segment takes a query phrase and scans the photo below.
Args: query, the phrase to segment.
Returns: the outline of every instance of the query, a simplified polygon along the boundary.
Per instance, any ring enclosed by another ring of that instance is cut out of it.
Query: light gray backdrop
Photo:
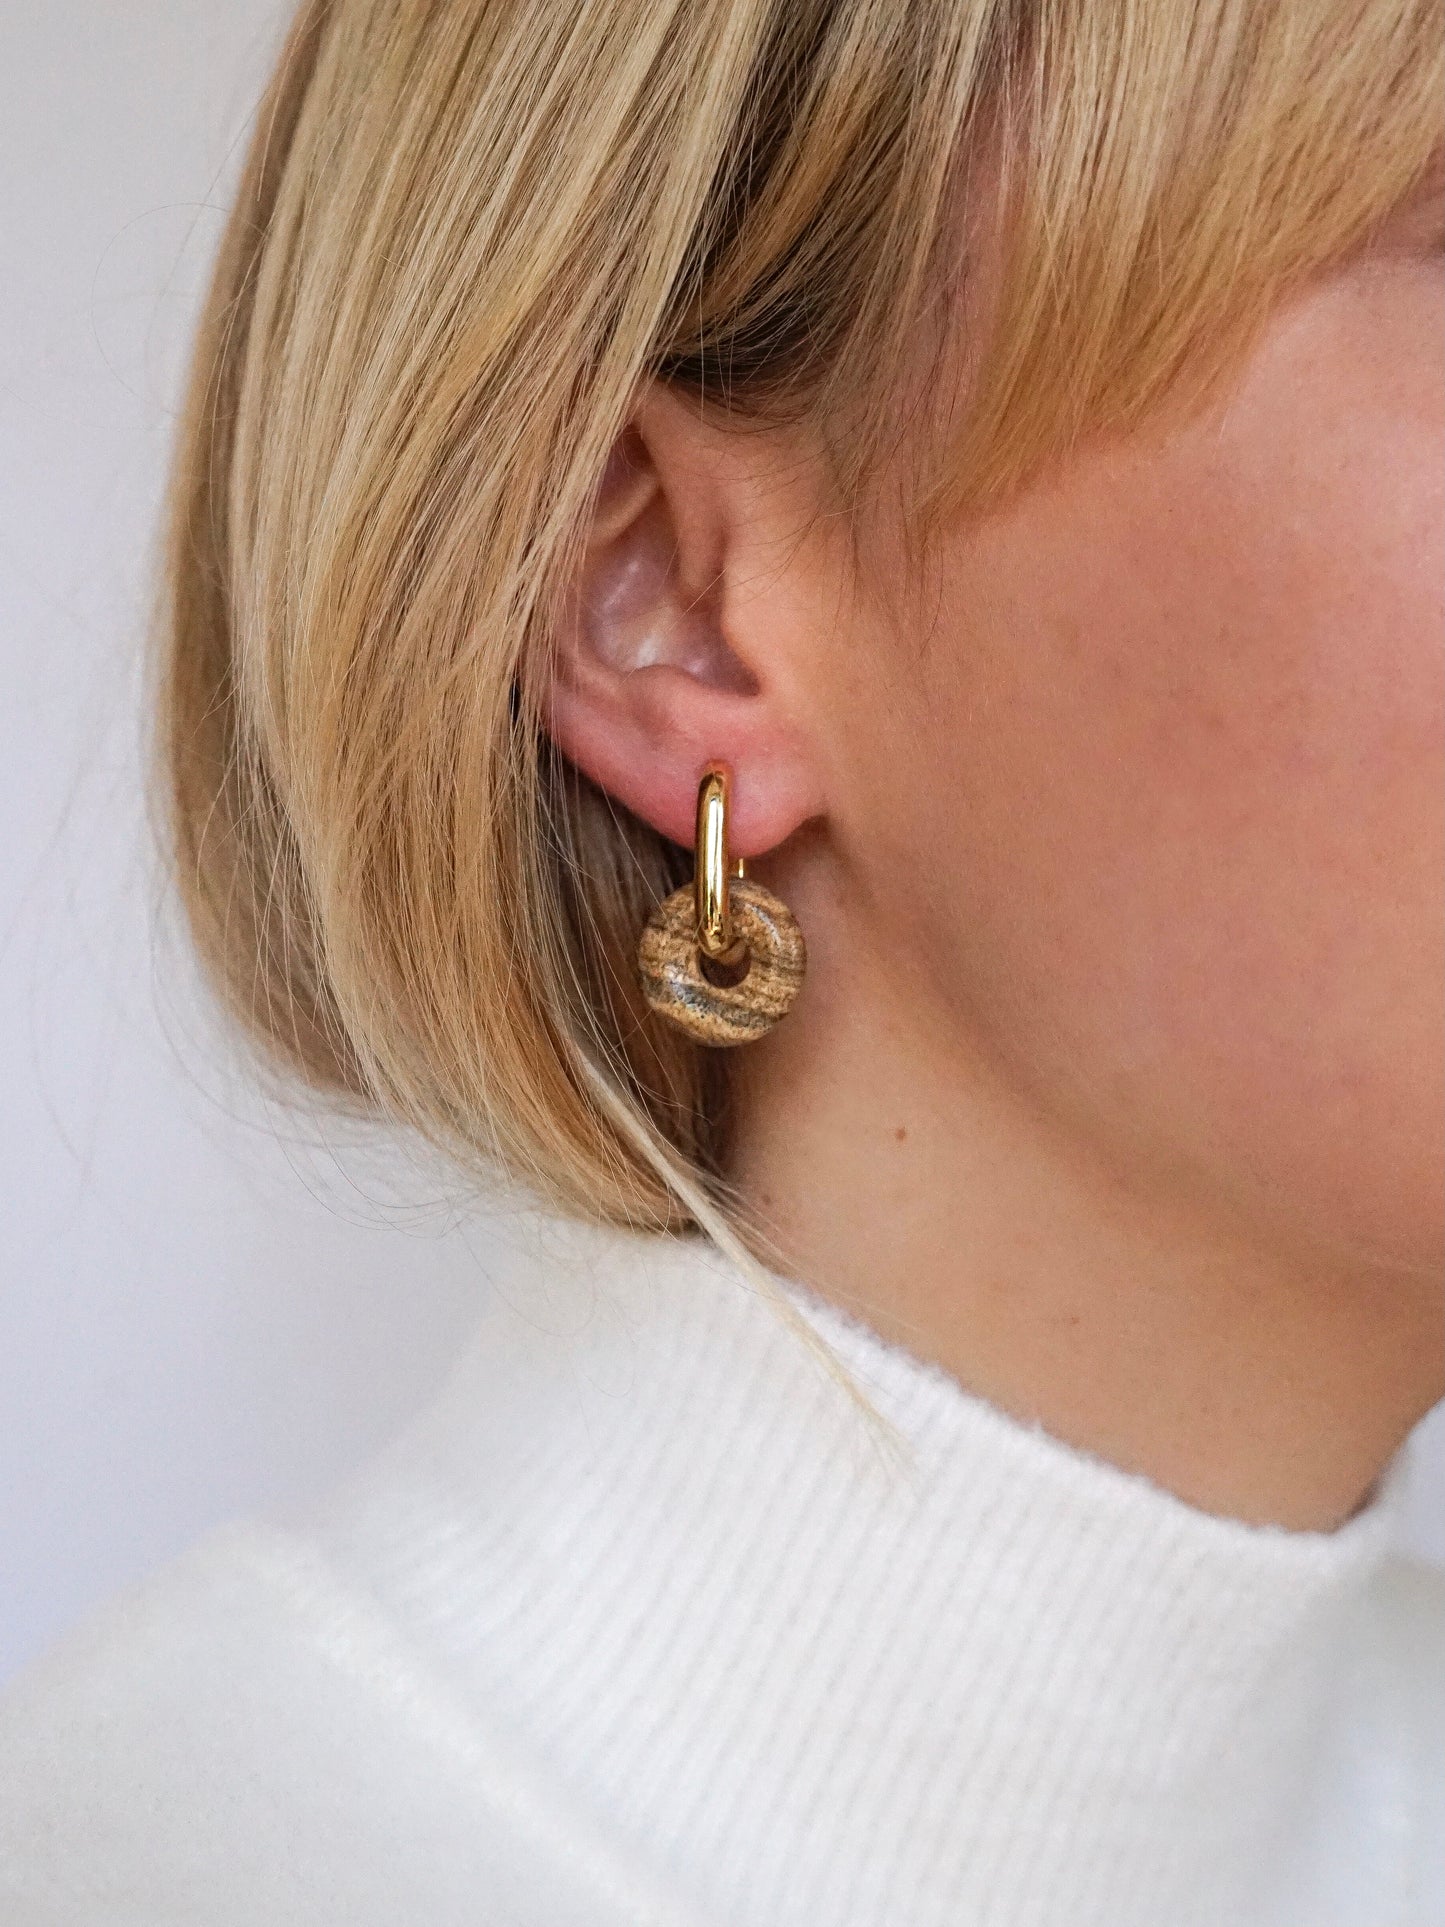
[[[141,786],[142,640],[156,503],[185,336],[253,98],[290,8],[271,0],[0,0],[0,1161],[0,1672],[13,1668],[114,1587],[161,1561],[218,1517],[329,1481],[396,1425],[440,1377],[493,1277],[509,1265],[505,1242],[484,1220],[459,1229],[436,1174],[395,1173],[373,1154],[334,1162],[307,1132],[259,1105],[202,1015],[182,949],[158,935]],[[1427,1425],[1410,1530],[1415,1543],[1445,1562],[1445,1420]]]

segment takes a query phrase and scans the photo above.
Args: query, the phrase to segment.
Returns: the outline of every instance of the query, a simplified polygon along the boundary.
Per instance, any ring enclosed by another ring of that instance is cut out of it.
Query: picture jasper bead
[[[639,965],[643,991],[650,1007],[706,1046],[729,1047],[753,1041],[768,1032],[788,1012],[802,984],[806,966],[806,946],[797,920],[780,900],[750,878],[732,881],[729,902],[733,930],[746,946],[746,964],[733,971],[715,967],[710,977],[698,944],[695,895],[691,886],[678,890],[657,906],[646,925],[639,947]]]

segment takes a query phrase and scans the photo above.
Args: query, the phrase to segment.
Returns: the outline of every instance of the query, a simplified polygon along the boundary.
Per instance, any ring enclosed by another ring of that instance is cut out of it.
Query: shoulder
[[[1381,1664],[1408,1713],[1408,1723],[1419,1732],[1421,1745],[1432,1752],[1432,1764],[1438,1764],[1437,1786],[1445,1797],[1445,1572],[1416,1559],[1400,1556],[1385,1561],[1374,1587],[1375,1620]]]
[[[546,1317],[499,1294],[447,1385],[399,1440],[294,1530],[251,1524],[222,1530],[101,1614],[0,1696],[0,1922],[12,1927],[389,1927],[410,1919],[444,1927],[678,1927],[692,1916],[630,1845],[591,1783],[578,1783],[520,1715],[510,1685],[462,1668],[415,1601],[418,1569],[437,1570],[433,1602],[457,1616],[448,1552],[469,1539],[466,1522],[500,1515],[502,1494],[545,1490],[530,1483],[538,1439],[576,1438],[592,1451],[631,1414],[638,1385],[670,1384],[676,1350],[703,1349],[706,1334],[676,1337],[657,1305],[680,1306],[685,1294],[668,1290],[682,1266],[694,1324],[700,1295],[720,1305],[728,1296],[707,1264],[665,1242],[545,1228]],[[491,1565],[462,1563],[474,1601],[496,1590]]]
[[[545,1927],[676,1922],[679,1916],[623,1860],[580,1796],[558,1786],[486,1708],[460,1699],[364,1594],[345,1585],[306,1539],[248,1526],[218,1534],[114,1607],[23,1677],[0,1704],[0,1916],[12,1927],[176,1927],[204,1920],[211,1927],[371,1927],[409,1917],[437,1927]]]
[[[1415,1889],[1410,1899],[1421,1911],[1410,1918],[1445,1918],[1445,1571],[1401,1556],[1386,1562],[1376,1583],[1376,1673],[1385,1720],[1403,1740],[1393,1801],[1399,1831],[1420,1842],[1421,1863],[1414,1869]]]

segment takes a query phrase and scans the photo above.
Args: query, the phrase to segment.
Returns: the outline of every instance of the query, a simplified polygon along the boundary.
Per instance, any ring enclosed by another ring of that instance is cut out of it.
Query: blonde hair
[[[1353,247],[1418,178],[1439,139],[1437,28],[1420,0],[546,0],[310,0],[262,106],[204,318],[175,469],[168,574],[165,736],[178,872],[195,937],[230,1005],[278,1060],[318,1086],[405,1121],[456,1156],[513,1174],[568,1211],[639,1226],[721,1225],[727,1062],[658,1027],[634,984],[635,943],[650,906],[689,875],[690,859],[594,790],[554,755],[537,720],[537,672],[609,449],[647,378],[687,385],[721,411],[813,425],[833,455],[846,501],[862,501],[899,418],[897,345],[935,330],[970,270],[959,190],[990,129],[1002,128],[1007,239],[990,331],[966,407],[919,421],[919,501],[958,507],[997,498],[1086,431],[1128,427],[1172,396],[1202,391],[1234,363],[1283,289]]]

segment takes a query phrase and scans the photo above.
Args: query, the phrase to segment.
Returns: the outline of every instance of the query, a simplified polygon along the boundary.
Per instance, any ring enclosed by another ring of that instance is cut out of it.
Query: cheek
[[[1039,500],[985,532],[968,556],[968,582],[991,586],[932,657],[947,666],[924,708],[954,728],[925,730],[938,773],[925,849],[956,849],[967,891],[952,928],[930,919],[934,982],[1039,1101],[1086,1125],[1134,1169],[1167,1168],[1283,1232],[1413,1265],[1437,1258],[1441,1241],[1445,942],[1445,677],[1442,673],[1441,491],[1436,412],[1342,409],[1333,433],[1295,398],[1276,420],[1261,407],[1244,439],[1200,431],[1125,472],[1105,466],[1066,499]]]

